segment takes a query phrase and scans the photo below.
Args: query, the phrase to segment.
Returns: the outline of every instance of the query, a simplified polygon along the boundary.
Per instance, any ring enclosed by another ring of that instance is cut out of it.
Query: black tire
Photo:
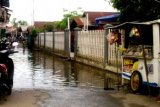
[[[7,59],[7,63],[8,73],[9,79],[13,80],[14,72],[14,64],[12,59],[10,58]],[[13,85],[13,82],[12,83]]]
[[[8,86],[9,89],[7,91],[7,95],[11,95],[12,93],[12,86]]]
[[[9,81],[8,79],[7,87],[8,85],[7,95],[11,95],[12,91],[13,84],[13,80],[11,78]]]
[[[12,91],[13,83],[14,69],[14,64],[12,59],[10,58],[8,58],[7,63],[8,71],[9,75],[8,73],[9,79],[7,85],[8,86],[7,95],[11,95]]]
[[[142,87],[142,77],[139,71],[135,71],[131,74],[130,81],[130,88],[133,93],[139,93],[141,91]]]

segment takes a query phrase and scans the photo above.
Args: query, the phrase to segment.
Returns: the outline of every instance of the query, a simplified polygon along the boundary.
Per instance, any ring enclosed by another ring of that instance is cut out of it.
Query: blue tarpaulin
[[[113,15],[106,16],[100,17],[95,19],[97,25],[98,24],[99,24],[100,21],[107,22],[116,22],[118,17],[121,15],[119,14],[115,14]]]

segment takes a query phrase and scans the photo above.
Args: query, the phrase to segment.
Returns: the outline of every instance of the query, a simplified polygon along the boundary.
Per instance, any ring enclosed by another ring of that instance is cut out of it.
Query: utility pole
[[[34,4],[35,4],[35,0],[33,0],[33,8],[32,6],[33,10],[32,13],[33,11],[32,16],[32,24],[34,28],[34,23],[35,19],[34,14],[35,16]]]

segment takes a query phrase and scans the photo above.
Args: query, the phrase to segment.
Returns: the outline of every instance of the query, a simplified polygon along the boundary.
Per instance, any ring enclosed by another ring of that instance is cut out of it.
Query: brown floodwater
[[[24,88],[29,89],[52,89],[68,87],[72,87],[99,88],[115,88],[114,84],[117,79],[117,75],[106,71],[82,64],[73,62],[74,61],[68,61],[66,60],[53,55],[49,55],[42,52],[36,51],[32,51],[32,52],[26,49],[25,50],[22,48],[18,48],[18,53],[16,53],[10,56],[13,60],[15,65],[14,80],[14,89],[20,89]]]

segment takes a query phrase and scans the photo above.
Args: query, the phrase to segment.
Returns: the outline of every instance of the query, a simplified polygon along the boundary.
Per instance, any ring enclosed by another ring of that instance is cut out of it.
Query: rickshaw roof
[[[136,21],[132,22],[125,22],[118,25],[113,26],[109,27],[106,28],[110,29],[123,28],[129,25],[152,25],[153,24],[160,23],[160,19],[158,19],[156,20],[144,22],[134,22]]]

